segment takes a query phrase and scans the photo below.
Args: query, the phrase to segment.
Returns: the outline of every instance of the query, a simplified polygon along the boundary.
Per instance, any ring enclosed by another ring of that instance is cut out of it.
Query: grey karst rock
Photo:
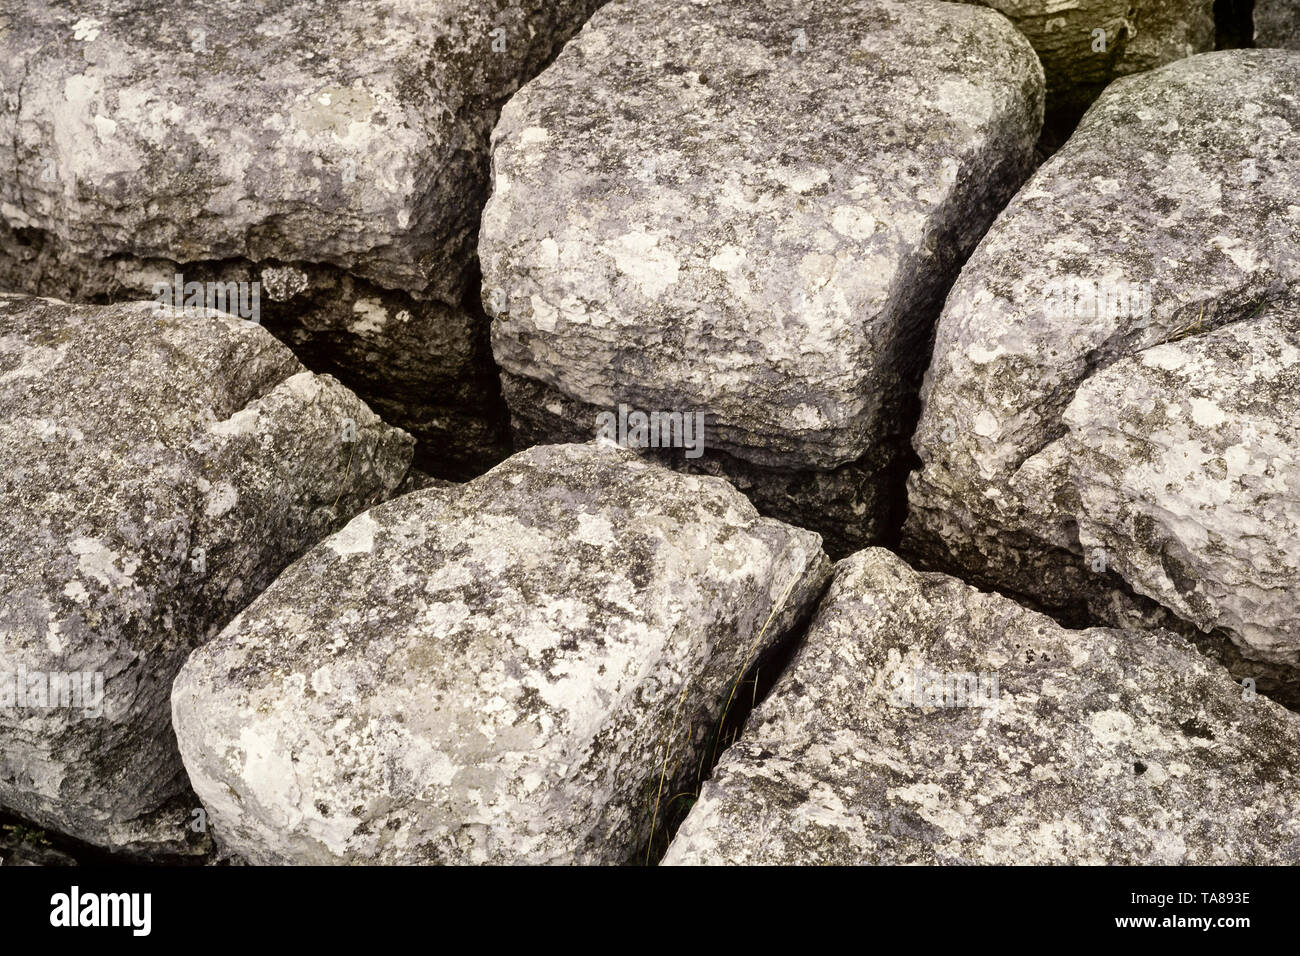
[[[1078,532],[1086,554],[1104,549],[1117,572],[1133,587],[1206,630],[1221,628],[1229,632],[1247,655],[1292,666],[1300,665],[1300,622],[1295,619],[1300,590],[1300,310],[1286,307],[1205,333],[1147,349],[1116,362],[1083,382],[1064,414],[1069,480],[1078,493]]]
[[[476,231],[487,189],[489,135],[501,102],[545,63],[601,0],[364,0],[325,7],[310,0],[146,0],[77,0],[63,5],[10,3],[0,10],[0,166],[10,171],[0,183],[0,282],[9,289],[95,302],[146,297],[150,272],[260,279],[291,334],[281,334],[308,357],[327,350],[338,367],[312,367],[341,374],[363,397],[434,445],[424,456],[463,471],[480,470],[504,455],[504,420],[477,298]],[[295,271],[292,284],[259,274],[266,269]]]
[[[1292,49],[1300,49],[1300,7],[1295,4],[1294,0],[1254,0],[1254,40],[1257,47],[1282,47]]]
[[[1173,61],[1215,48],[1214,0],[1043,0],[960,0],[989,6],[1005,14],[1032,43],[1042,62],[1046,77],[1048,110],[1077,114],[1115,77],[1146,71]]]
[[[173,685],[173,717],[186,768],[222,840],[251,863],[623,863],[649,836],[657,799],[691,773],[737,679],[817,601],[831,569],[815,534],[760,517],[748,501],[722,480],[677,474],[611,445],[540,446],[524,451],[449,496],[444,490],[416,491],[366,512],[294,564],[216,639],[192,655]]]
[[[1264,697],[1252,695],[1176,635],[1158,631],[1066,630],[1049,618],[940,574],[915,572],[885,550],[869,549],[842,562],[797,655],[715,769],[666,853],[666,864],[1300,864],[1300,718]]]
[[[1215,0],[1135,0],[1129,5],[1132,12],[1124,26],[1128,32],[1127,40],[1120,38],[1124,51],[1115,70],[1118,76],[1147,71],[1177,60],[1215,49]]]
[[[742,485],[755,486],[766,513],[860,544],[892,530],[902,501],[901,480],[930,325],[959,263],[1027,172],[1042,115],[1042,71],[1028,43],[995,12],[959,4],[870,0],[796,7],[776,0],[731,0],[713,3],[614,2],[601,9],[551,66],[507,103],[493,136],[493,188],[480,233],[484,307],[492,314],[492,344],[516,427],[532,437],[592,439],[598,414],[616,409],[707,415],[706,459]]]
[[[912,442],[923,464],[911,475],[904,552],[926,568],[954,571],[982,587],[1009,590],[1071,619],[1120,623],[1131,587],[1188,614],[1192,597],[1174,598],[1170,586],[1181,572],[1165,569],[1163,584],[1150,578],[1151,527],[1132,527],[1135,538],[1109,539],[1100,555],[1080,540],[1080,521],[1115,521],[1080,502],[1093,482],[1158,497],[1136,509],[1168,509],[1168,521],[1200,523],[1169,534],[1189,541],[1222,523],[1196,500],[1173,500],[1215,480],[1217,465],[1207,458],[1205,475],[1186,484],[1190,460],[1163,481],[1134,460],[1129,475],[1102,474],[1081,460],[1072,431],[1095,443],[1109,428],[1152,441],[1151,455],[1176,454],[1176,427],[1146,413],[1156,401],[1187,413],[1185,438],[1209,448],[1244,441],[1237,429],[1246,421],[1197,419],[1171,396],[1136,393],[1123,376],[1143,367],[1142,353],[1181,338],[1177,354],[1197,354],[1196,338],[1223,326],[1287,312],[1294,303],[1300,218],[1300,104],[1293,92],[1300,82],[1300,55],[1283,51],[1238,50],[1204,54],[1113,84],[1088,113],[1074,136],[1021,190],[967,262],[944,307],[922,395],[923,413]],[[1295,460],[1294,425],[1284,420],[1285,403],[1251,408],[1264,445],[1245,444],[1250,467],[1274,458],[1274,474],[1221,487],[1238,514],[1293,508],[1279,499]],[[1198,558],[1199,588],[1213,590],[1239,579],[1241,560],[1266,560],[1259,540]],[[1129,363],[1090,390],[1097,417],[1078,404],[1067,423],[1066,410],[1092,377],[1127,359]],[[1269,531],[1269,547],[1287,550],[1295,528],[1284,523]],[[1215,380],[1197,385],[1221,393],[1232,371],[1221,369]],[[1273,571],[1261,564],[1255,582],[1273,588]],[[1267,349],[1257,356],[1261,369],[1278,360]],[[1202,607],[1189,619],[1201,625],[1213,618]],[[1255,634],[1250,645],[1261,648],[1270,642]],[[1239,342],[1266,345],[1248,333]]]
[[[0,808],[93,845],[133,853],[182,852],[195,797],[189,791],[168,716],[172,678],[192,649],[211,637],[292,559],[362,509],[392,494],[407,472],[413,440],[385,424],[333,378],[311,374],[265,330],[221,313],[158,311],[154,303],[91,306],[0,294],[0,457],[6,463],[0,488]],[[77,683],[79,700],[60,675],[89,675],[89,683]],[[49,685],[57,679],[60,707],[51,707]]]

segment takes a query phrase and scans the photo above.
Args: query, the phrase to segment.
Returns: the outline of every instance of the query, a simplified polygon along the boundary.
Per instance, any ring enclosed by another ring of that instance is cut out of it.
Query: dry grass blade
[[[711,755],[708,746],[702,748],[700,763],[697,770],[695,791],[675,794],[668,803],[670,804],[683,797],[695,796],[702,781],[706,758],[711,766],[716,760],[719,739],[723,736],[725,724],[735,698],[736,691],[749,667],[756,651],[776,616],[783,608],[794,586],[802,575],[796,574],[787,585],[779,598],[773,605],[764,623],[750,645],[730,689],[729,695],[714,729]],[[663,742],[664,753],[646,845],[645,865],[649,865],[654,845],[654,840],[661,809],[668,809],[663,805],[662,796],[666,780],[671,744],[689,686],[683,691],[674,715],[670,729]],[[751,707],[756,703],[757,679],[756,674],[751,702]],[[681,762],[680,753],[674,766],[674,776]],[[732,735],[732,744],[739,735],[739,728]]]
[[[735,692],[748,668],[756,650],[776,615],[783,607],[800,575],[796,575],[791,580],[778,600],[773,606],[763,626],[748,649],[746,656],[732,685],[728,698],[718,722],[718,730],[715,734],[713,750],[710,760],[711,765],[716,760],[718,739],[721,735],[721,729],[725,723],[735,696]]]
[[[669,731],[664,739],[664,755],[655,803],[650,826],[646,852],[646,865],[649,865],[661,802],[671,745],[676,725],[686,698],[690,685],[688,681],[683,688]]]

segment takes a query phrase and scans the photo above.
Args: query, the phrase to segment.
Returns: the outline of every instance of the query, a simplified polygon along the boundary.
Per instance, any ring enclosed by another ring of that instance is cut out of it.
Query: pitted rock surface
[[[666,854],[667,864],[1296,864],[1300,859],[1300,718],[1263,697],[1253,697],[1176,635],[1157,631],[1069,630],[998,595],[980,593],[947,575],[916,573],[887,551],[870,549],[841,562],[799,653],[714,771]]]
[[[1300,100],[1300,55],[1286,51],[1240,50],[1200,55],[1111,85],[1067,144],[1027,183],[970,258],[945,305],[922,395],[924,409],[913,442],[923,466],[910,476],[905,550],[926,567],[957,570],[971,582],[1027,596],[1046,607],[1104,622],[1115,621],[1115,594],[1135,588],[1200,626],[1221,623],[1249,657],[1278,659],[1268,648],[1294,640],[1289,626],[1265,638],[1248,621],[1274,620],[1267,609],[1211,612],[1202,600],[1245,576],[1265,591],[1281,586],[1274,563],[1294,548],[1291,518],[1272,526],[1274,516],[1295,512],[1288,496],[1296,451],[1289,401],[1251,403],[1233,380],[1248,367],[1259,382],[1288,378],[1292,354],[1246,328],[1258,318],[1285,323],[1294,313],[1300,231]],[[1167,460],[1159,477],[1141,460],[1103,468],[1100,457],[1078,453],[1117,428],[1135,447],[1150,438],[1145,454],[1178,459],[1196,443],[1207,455],[1203,462]],[[1216,372],[1180,396],[1138,391],[1156,380],[1147,351],[1168,356],[1170,346],[1191,365]],[[1235,539],[1198,557],[1194,583],[1173,566],[1157,571],[1164,541],[1172,560],[1188,569],[1176,543],[1222,532]],[[1263,542],[1222,525],[1233,514],[1270,527]],[[1124,502],[1125,517],[1101,514],[1103,498],[1128,494],[1153,499]],[[1241,596],[1247,604],[1294,601],[1294,589]],[[1210,405],[1220,399],[1243,408],[1243,421],[1218,420]],[[1204,346],[1197,339],[1238,323],[1244,327]],[[1218,514],[1195,497],[1215,494],[1230,507]],[[1180,410],[1181,423],[1150,413],[1153,405]],[[1261,428],[1256,439],[1239,433],[1248,419]],[[1228,443],[1242,445],[1218,463]]]
[[[0,40],[0,74],[6,98],[0,118],[0,166],[13,171],[0,185],[0,209],[10,226],[54,232],[81,255],[155,257],[183,262],[234,259],[331,264],[386,288],[457,298],[470,260],[487,158],[486,147],[496,108],[598,4],[595,0],[364,0],[339,6],[311,0],[200,0],[183,4],[165,0],[79,0],[65,5],[12,4]],[[157,29],[139,29],[147,18]]]
[[[1070,482],[1079,493],[1079,537],[1086,553],[1105,548],[1120,575],[1135,588],[1208,631],[1219,627],[1231,633],[1247,655],[1295,667],[1300,664],[1300,623],[1295,620],[1300,584],[1300,311],[1287,309],[1146,350],[1112,365],[1085,381],[1065,412]]]

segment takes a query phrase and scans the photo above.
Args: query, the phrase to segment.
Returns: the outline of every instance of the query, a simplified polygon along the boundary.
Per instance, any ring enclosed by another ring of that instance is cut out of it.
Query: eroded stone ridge
[[[891,521],[930,323],[961,260],[1026,174],[1042,116],[1042,71],[1028,43],[995,12],[959,4],[870,0],[800,7],[772,0],[733,0],[665,8],[658,3],[619,2],[601,9],[547,70],[507,103],[493,137],[493,189],[480,234],[484,306],[493,316],[492,343],[513,415],[531,437],[591,437],[597,414],[617,407],[707,414],[707,445],[725,474],[772,485],[770,513],[818,529],[870,538]],[[835,477],[827,500],[799,501],[802,490],[848,467],[864,469],[872,487],[844,490],[853,478]]]
[[[212,636],[294,557],[358,511],[394,492],[406,472],[413,442],[405,433],[386,425],[332,378],[313,375],[263,329],[220,313],[184,314],[143,302],[98,308],[0,293],[0,457],[6,463],[0,488],[0,806],[31,821],[114,850],[183,844],[190,802],[162,835],[150,829],[149,816],[188,790],[166,705],[173,677],[191,649]]]
[[[816,601],[830,572],[817,535],[760,517],[746,499],[721,480],[676,474],[619,449],[591,444],[533,447],[460,488],[415,491],[364,513],[295,563],[213,642],[195,651],[175,682],[172,712],[187,770],[223,841],[253,863],[623,863],[647,840],[664,796],[690,777],[740,675]]]
[[[1300,859],[1300,717],[1234,683],[1229,674],[1173,634],[1141,630],[1065,630],[1047,617],[943,575],[916,573],[887,551],[872,549],[841,562],[799,653],[718,766],[672,843],[665,864],[1296,864]]]

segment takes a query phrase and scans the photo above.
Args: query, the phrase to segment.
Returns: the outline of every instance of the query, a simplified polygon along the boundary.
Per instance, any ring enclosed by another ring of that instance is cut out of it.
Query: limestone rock
[[[222,841],[251,863],[623,863],[648,839],[658,802],[693,769],[737,679],[817,600],[830,570],[816,535],[762,517],[723,480],[675,474],[617,448],[591,445],[535,446],[450,494],[445,488],[412,492],[365,513],[300,559],[211,642],[193,654],[175,681],[172,714],[186,767]]]
[[[492,381],[489,349],[476,302],[475,236],[487,190],[488,138],[501,102],[546,62],[601,0],[363,0],[335,5],[309,0],[78,0],[65,4],[13,4],[0,17],[0,167],[10,171],[0,182],[0,285],[8,289],[96,302],[147,297],[146,272],[259,280],[272,301],[276,285],[287,291],[277,318],[293,330],[282,338],[313,353],[329,350],[338,369],[311,363],[316,370],[340,373],[364,397],[441,449],[451,444],[463,472],[499,461],[504,418]],[[289,285],[264,271],[293,270],[301,282]]]
[[[361,509],[392,494],[408,469],[412,440],[386,424],[332,378],[313,375],[263,329],[220,313],[158,311],[154,303],[89,306],[0,294],[0,454],[6,464],[0,489],[0,807],[36,824],[109,849],[181,851],[189,809],[198,805],[188,790],[166,707],[173,677],[190,650],[212,636],[293,558]],[[61,693],[53,708],[50,683]]]
[[[1298,453],[1288,403],[1269,400],[1272,378],[1287,379],[1293,351],[1275,348],[1248,324],[1261,318],[1285,323],[1294,314],[1300,232],[1300,101],[1300,55],[1285,51],[1237,50],[1196,56],[1113,84],[1088,113],[1075,135],[1022,189],[969,260],[946,302],[922,394],[923,412],[913,442],[923,466],[910,477],[905,551],[925,567],[957,571],[980,586],[1007,590],[1083,620],[1115,621],[1115,594],[1135,588],[1203,627],[1216,622],[1233,629],[1244,654],[1259,658],[1291,629],[1264,636],[1254,626],[1277,617],[1264,606],[1295,600],[1272,564],[1295,547],[1293,519],[1272,521],[1295,510],[1286,500]],[[1178,396],[1153,392],[1163,372],[1146,364],[1170,355],[1216,373]],[[1258,608],[1211,611],[1205,600],[1248,581],[1255,590],[1239,599]],[[1228,355],[1260,385],[1253,400],[1233,381]],[[1189,565],[1178,542],[1211,541],[1214,546]],[[1252,539],[1229,515],[1269,524],[1264,539]],[[1136,458],[1101,467],[1097,454],[1119,454],[1119,435]],[[1126,502],[1124,517],[1101,512],[1128,494],[1152,496],[1146,503]],[[1197,339],[1238,323],[1244,328],[1199,344]],[[1201,495],[1217,496],[1223,510],[1206,507]]]
[[[79,0],[62,6],[26,5],[8,12],[1,62],[6,95],[0,164],[16,172],[1,185],[5,219],[13,226],[57,233],[78,254],[98,258],[124,254],[191,262],[232,259],[330,264],[385,288],[458,297],[470,261],[494,107],[549,56],[558,40],[578,25],[595,0],[502,3],[491,0],[368,0],[326,8],[311,0],[152,2],[148,10],[126,0]],[[140,31],[141,17],[149,17],[158,29]]]
[[[707,424],[704,457],[717,454],[721,472],[769,488],[770,514],[827,533],[869,540],[885,531],[898,501],[919,376],[932,321],[958,265],[1026,174],[1042,118],[1042,71],[1027,42],[992,10],[926,0],[868,0],[797,7],[774,0],[729,0],[705,4],[615,3],[601,9],[551,66],[507,103],[493,137],[493,188],[480,235],[484,306],[493,317],[492,342],[508,401],[529,432],[552,438],[594,437],[596,416],[624,404],[647,413],[704,414]],[[812,472],[827,477],[830,500],[801,494]],[[852,467],[866,471],[866,483],[841,473]]]
[[[1300,861],[1300,718],[1265,698],[1254,697],[1178,637],[1161,631],[1069,630],[998,595],[980,593],[951,577],[916,573],[887,551],[871,549],[842,562],[797,656],[716,768],[666,854],[667,864],[1295,864]]]

